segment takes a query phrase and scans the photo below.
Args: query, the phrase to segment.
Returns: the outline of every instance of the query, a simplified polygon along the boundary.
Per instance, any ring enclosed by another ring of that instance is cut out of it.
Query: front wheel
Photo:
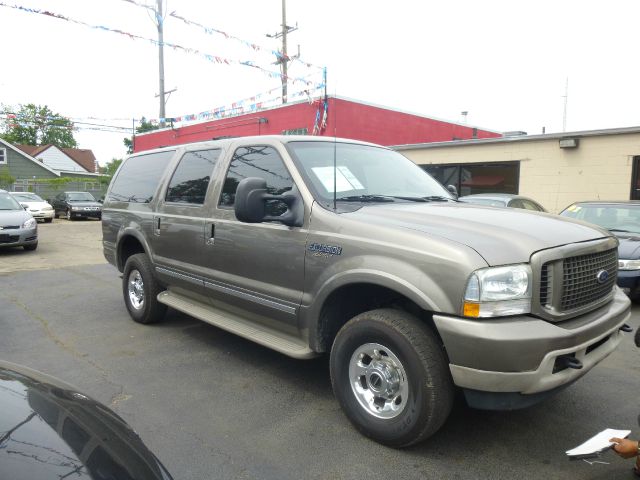
[[[454,389],[443,348],[435,335],[425,324],[406,312],[389,309],[380,309],[363,313],[353,318],[338,332],[331,351],[330,367],[333,390],[342,408],[349,419],[360,432],[378,442],[393,447],[405,447],[425,439],[437,431],[447,419],[453,403]]]
[[[71,221],[73,217],[72,218],[71,209],[68,208],[66,211],[66,219],[69,221]]]
[[[154,323],[160,321],[166,311],[166,306],[158,302],[157,296],[162,290],[153,274],[152,266],[146,254],[134,254],[127,259],[123,273],[123,291],[124,301],[130,315],[134,321],[144,324]]]

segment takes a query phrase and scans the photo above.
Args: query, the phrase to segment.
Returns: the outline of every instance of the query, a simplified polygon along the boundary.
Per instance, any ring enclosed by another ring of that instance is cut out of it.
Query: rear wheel
[[[330,368],[334,392],[346,415],[360,432],[380,443],[394,447],[405,447],[425,439],[437,431],[445,421],[450,413],[454,397],[454,389],[443,348],[434,333],[422,322],[406,312],[388,309],[381,309],[363,313],[353,318],[338,332],[331,351]]]
[[[146,254],[134,254],[128,258],[126,262],[123,274],[123,294],[125,304],[133,320],[139,323],[148,324],[160,321],[166,311],[166,306],[158,302],[157,296],[162,290],[153,273],[152,266]]]

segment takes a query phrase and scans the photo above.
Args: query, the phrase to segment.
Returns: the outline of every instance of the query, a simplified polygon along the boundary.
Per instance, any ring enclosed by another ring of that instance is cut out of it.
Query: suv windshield
[[[95,198],[89,193],[87,192],[76,192],[72,193],[68,193],[68,200],[73,202],[74,201],[88,201],[95,202]]]
[[[327,206],[333,204],[334,185],[338,202],[369,202],[420,201],[454,200],[448,191],[422,169],[405,157],[394,151],[374,146],[335,142],[317,142],[302,141],[288,143],[287,147],[298,166],[317,201]]]
[[[614,233],[632,233],[636,234],[640,233],[640,205],[584,204],[575,204],[562,211],[560,215],[588,222],[609,230]]]
[[[0,210],[23,210],[23,208],[10,194],[6,193],[0,193]]]

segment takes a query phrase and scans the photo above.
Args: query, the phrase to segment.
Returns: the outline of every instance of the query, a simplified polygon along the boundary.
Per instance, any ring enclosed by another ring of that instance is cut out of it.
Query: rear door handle
[[[209,223],[205,228],[206,244],[209,245],[214,245],[215,243],[215,224],[213,223]]]

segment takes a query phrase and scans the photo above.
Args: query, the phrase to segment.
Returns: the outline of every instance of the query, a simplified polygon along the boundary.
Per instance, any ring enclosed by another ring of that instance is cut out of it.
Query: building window
[[[0,165],[4,165],[7,164],[7,158],[6,149],[4,148],[0,148]]]
[[[519,190],[519,161],[513,162],[480,163],[466,164],[446,164],[420,165],[425,170],[444,186],[455,185],[460,196],[481,193],[508,193],[517,194]]]

